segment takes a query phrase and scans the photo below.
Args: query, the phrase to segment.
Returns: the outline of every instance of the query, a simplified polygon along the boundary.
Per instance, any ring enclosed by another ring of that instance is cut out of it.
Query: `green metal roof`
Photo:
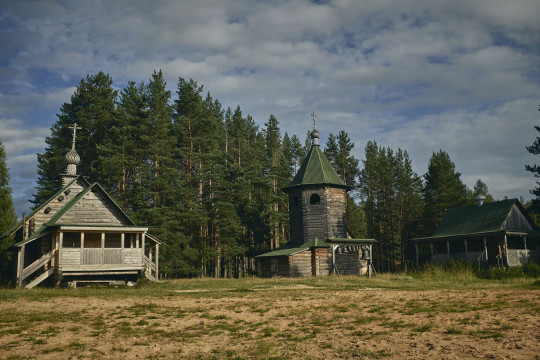
[[[467,235],[493,233],[505,230],[504,225],[514,205],[518,206],[523,214],[527,217],[525,212],[521,205],[517,199],[510,199],[508,200],[498,201],[490,203],[486,203],[481,206],[472,206],[449,209],[445,214],[434,233],[431,237],[415,239],[413,240],[422,240],[440,238],[456,237]]]
[[[317,238],[315,238],[301,245],[292,245],[290,242],[273,251],[256,256],[256,258],[272,257],[285,256],[289,256],[309,249],[313,247],[330,247],[327,243]]]
[[[293,187],[305,185],[333,185],[348,188],[341,180],[324,154],[321,150],[319,145],[312,145],[310,150],[300,168],[291,182],[284,190],[286,191]]]

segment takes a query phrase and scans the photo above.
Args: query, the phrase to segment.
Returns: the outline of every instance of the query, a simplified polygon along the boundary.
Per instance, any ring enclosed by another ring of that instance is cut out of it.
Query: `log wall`
[[[307,250],[288,257],[289,263],[289,277],[305,277],[312,276],[312,270],[311,266],[312,258],[311,251]]]
[[[288,257],[284,256],[279,257],[269,258],[263,258],[259,260],[260,269],[263,277],[269,277],[280,276],[285,277],[289,276],[289,262]],[[274,261],[277,262],[277,270],[273,268],[272,262]]]
[[[346,238],[347,234],[346,213],[346,191],[340,188],[319,186],[304,186],[301,188],[290,190],[289,195],[289,209],[290,239],[291,243],[298,245],[308,242],[315,238],[322,240],[330,238]],[[319,204],[310,204],[310,197],[315,194],[321,198]]]

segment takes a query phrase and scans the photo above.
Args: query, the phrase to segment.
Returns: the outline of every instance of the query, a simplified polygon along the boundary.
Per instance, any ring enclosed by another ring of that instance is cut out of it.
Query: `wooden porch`
[[[67,227],[63,226],[41,238],[37,238],[20,245],[18,255],[17,283],[19,287],[32,288],[50,277],[54,275],[58,284],[66,277],[88,278],[96,277],[100,278],[126,276],[143,276],[153,281],[157,281],[159,277],[159,241],[147,235],[146,228],[97,228]],[[33,248],[28,254],[26,250],[31,244]]]

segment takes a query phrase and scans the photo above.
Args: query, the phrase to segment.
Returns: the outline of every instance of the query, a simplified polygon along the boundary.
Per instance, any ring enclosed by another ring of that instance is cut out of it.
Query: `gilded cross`
[[[69,127],[69,129],[73,129],[72,149],[76,148],[75,147],[76,135],[76,131],[81,129],[83,128],[77,125],[79,124],[75,123],[74,125]]]
[[[314,129],[316,129],[316,121],[317,115],[314,111],[311,115],[313,117]]]

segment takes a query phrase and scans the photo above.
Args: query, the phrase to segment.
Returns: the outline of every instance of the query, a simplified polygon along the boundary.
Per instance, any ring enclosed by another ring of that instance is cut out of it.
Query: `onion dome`
[[[65,160],[66,160],[68,164],[72,164],[76,165],[80,164],[80,157],[73,147],[65,156]]]
[[[312,144],[315,145],[319,145],[319,139],[320,135],[318,130],[316,129],[314,129],[311,133]]]

